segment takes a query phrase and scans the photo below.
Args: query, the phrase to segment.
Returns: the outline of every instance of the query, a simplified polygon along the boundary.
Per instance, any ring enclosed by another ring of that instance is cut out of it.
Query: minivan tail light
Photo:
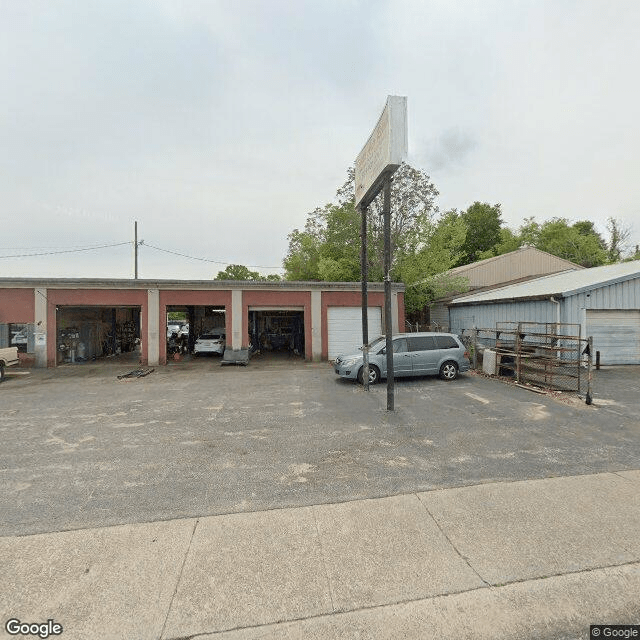
[[[465,351],[464,354],[464,358],[465,356],[468,360],[470,357],[470,355],[468,351]]]

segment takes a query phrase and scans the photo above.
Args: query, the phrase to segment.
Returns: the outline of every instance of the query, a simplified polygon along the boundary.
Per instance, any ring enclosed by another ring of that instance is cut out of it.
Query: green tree
[[[501,231],[503,223],[501,216],[501,204],[490,205],[476,200],[461,216],[467,228],[466,238],[463,248],[463,255],[459,261],[459,265],[469,264],[481,259],[481,254],[485,255],[502,242]]]
[[[533,216],[524,219],[524,223],[519,228],[517,235],[523,246],[526,245],[537,247],[540,235],[540,225]]]
[[[439,217],[435,202],[437,192],[428,175],[405,164],[396,172],[392,186],[391,236],[393,256],[391,278],[406,284],[405,307],[408,313],[419,311],[436,296],[453,287],[465,291],[464,283],[450,281],[444,277],[433,279],[435,275],[447,271],[464,255],[462,249],[467,233],[467,227],[461,215],[454,209]],[[303,230],[294,229],[289,235],[289,248],[284,260],[285,278],[294,280],[358,281],[361,277],[360,251],[361,213],[354,206],[354,171],[349,169],[346,183],[337,191],[337,203],[318,208],[308,215]],[[370,281],[383,282],[384,252],[382,202],[379,196],[369,205],[367,213],[367,237]]]
[[[595,230],[591,221],[579,221],[571,225],[566,218],[553,218],[537,226],[534,247],[586,267],[600,266],[607,261],[606,245],[603,239]],[[532,229],[534,225],[531,221],[528,225],[528,230]]]
[[[250,281],[279,281],[283,278],[277,274],[263,275],[256,271],[252,271],[244,265],[230,264],[223,271],[219,271],[214,280],[227,280]]]
[[[438,212],[435,201],[439,194],[430,177],[424,171],[412,167],[406,163],[402,163],[393,176],[391,187],[391,234],[392,268],[401,257],[410,250],[409,245],[415,233],[425,221],[435,219]],[[384,276],[383,194],[381,192],[368,207],[367,215],[368,237],[368,253],[371,279],[381,280]],[[347,180],[336,194],[339,206],[353,205],[355,197],[355,171],[352,166],[347,173]],[[360,219],[358,211],[358,236],[359,238]]]
[[[604,264],[607,258],[607,244],[595,228],[594,223],[588,220],[582,220],[572,223],[565,218],[553,218],[540,224],[534,217],[525,218],[523,223],[516,232],[506,227],[502,227],[500,231],[500,241],[489,251],[478,254],[480,259],[502,254],[526,245],[533,246],[543,251],[588,267]]]
[[[313,211],[308,216],[303,230],[295,229],[288,235],[289,245],[287,254],[284,260],[285,278],[295,280],[318,280],[323,279],[353,281],[360,279],[360,233],[361,221],[360,212],[354,208],[354,169],[350,168],[347,173],[347,179],[337,193],[337,204],[328,204]],[[437,213],[435,205],[436,190],[428,175],[403,163],[395,174],[391,189],[392,195],[391,237],[393,261],[392,271],[405,254],[409,253],[426,221],[433,221]],[[369,279],[373,281],[383,281],[384,249],[382,203],[381,194],[370,205],[367,210]]]
[[[500,241],[490,249],[479,253],[478,256],[478,260],[481,260],[505,254],[516,250],[522,246],[523,242],[519,234],[506,227],[502,227],[500,230]]]
[[[324,242],[320,252],[320,259],[318,272],[321,280],[334,281],[354,281],[359,279],[361,271],[360,258],[360,250],[361,246],[360,231],[361,221],[360,214],[355,208],[353,203],[346,203],[340,206],[332,205],[327,208],[326,225],[324,236]]]
[[[462,292],[467,290],[468,282],[445,273],[455,265],[463,254],[463,248],[467,231],[465,223],[454,209],[443,215],[437,222],[424,220],[419,232],[414,235],[412,249],[402,255],[394,272],[395,279],[402,281],[406,284],[405,299],[405,309],[409,315],[421,310],[435,299],[453,291]]]
[[[285,270],[285,279],[290,280],[307,281],[320,280],[319,271],[320,251],[322,243],[322,238],[310,231],[306,229],[302,231],[295,229],[288,235],[289,245],[287,254],[283,262]]]
[[[329,204],[317,209],[309,215],[303,231],[295,230],[288,235],[289,246],[287,255],[284,260],[285,278],[291,280],[308,280],[351,281],[358,280],[360,276],[360,216],[351,202],[341,205]]]
[[[631,261],[640,260],[640,245],[635,245],[635,248],[629,252],[628,256],[623,259],[624,262]]]
[[[582,220],[576,222],[571,225],[580,235],[587,237],[594,236],[597,240],[599,245],[603,250],[607,250],[607,244],[604,239],[597,231],[594,226],[594,222],[587,220]]]
[[[609,236],[606,246],[607,254],[607,262],[612,263],[621,261],[628,252],[628,244],[631,233],[630,229],[619,220],[612,217],[607,218],[607,229]]]

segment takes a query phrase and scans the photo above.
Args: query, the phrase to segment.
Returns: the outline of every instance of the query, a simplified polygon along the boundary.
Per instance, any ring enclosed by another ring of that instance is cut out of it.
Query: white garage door
[[[586,310],[586,322],[587,336],[593,336],[594,362],[596,351],[600,351],[601,365],[628,364],[640,364],[640,310]]]
[[[358,347],[362,346],[362,307],[328,307],[327,311],[328,333],[328,360],[333,360],[337,355],[357,352]],[[368,307],[368,333],[370,341],[382,334],[381,307]]]

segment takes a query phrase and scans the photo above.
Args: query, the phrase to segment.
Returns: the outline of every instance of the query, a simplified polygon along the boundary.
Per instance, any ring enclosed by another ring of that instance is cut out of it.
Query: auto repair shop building
[[[356,282],[190,281],[113,279],[30,279],[0,278],[0,346],[9,346],[13,325],[29,326],[29,337],[25,351],[33,357],[37,367],[54,367],[69,360],[69,345],[82,346],[84,360],[100,359],[107,350],[107,343],[112,344],[114,353],[138,349],[140,363],[150,365],[167,364],[167,314],[172,311],[185,312],[194,340],[199,333],[219,327],[225,329],[227,349],[238,350],[247,349],[252,341],[267,349],[278,343],[277,337],[290,336],[297,352],[308,360],[327,360],[361,344],[361,284]],[[384,283],[369,283],[369,338],[384,334]],[[404,332],[404,285],[393,283],[392,288],[393,333]]]
[[[585,269],[567,271],[480,293],[456,298],[449,304],[449,323],[453,332],[460,333],[473,329],[495,329],[497,322],[571,323],[579,326],[582,338],[592,336],[594,351],[600,351],[602,365],[640,364],[640,260]]]

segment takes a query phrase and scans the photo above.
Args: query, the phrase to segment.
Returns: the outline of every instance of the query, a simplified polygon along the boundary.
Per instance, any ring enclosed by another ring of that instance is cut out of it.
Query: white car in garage
[[[181,325],[177,323],[171,323],[167,325],[167,339],[172,338],[170,337],[174,334],[179,335],[181,330]]]
[[[195,343],[193,352],[195,356],[206,353],[223,355],[225,349],[226,339],[225,332],[223,331],[212,330],[200,335],[197,339]]]

